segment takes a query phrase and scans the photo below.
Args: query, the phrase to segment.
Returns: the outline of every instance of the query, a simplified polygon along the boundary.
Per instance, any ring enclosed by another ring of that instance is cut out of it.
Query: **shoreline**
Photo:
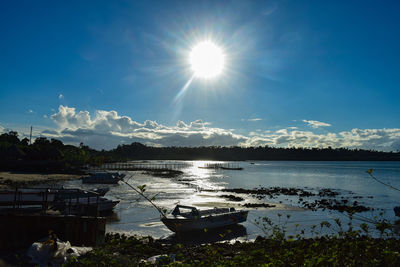
[[[71,174],[59,173],[46,173],[24,172],[14,172],[2,171],[0,174],[0,189],[5,189],[13,187],[27,186],[32,185],[44,183],[50,183],[60,181],[80,179],[82,175]]]

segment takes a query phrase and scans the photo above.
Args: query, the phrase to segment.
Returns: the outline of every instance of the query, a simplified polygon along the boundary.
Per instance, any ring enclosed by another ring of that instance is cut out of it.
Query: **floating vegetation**
[[[220,197],[227,199],[231,201],[239,202],[244,200],[244,198],[232,195],[221,195]]]
[[[318,209],[327,210],[335,210],[341,212],[362,212],[374,210],[373,208],[365,206],[356,201],[350,199],[362,199],[364,196],[357,196],[352,192],[348,192],[352,197],[346,197],[342,196],[339,198],[337,197],[341,194],[337,191],[332,189],[327,189],[309,190],[298,188],[274,187],[269,188],[261,187],[260,188],[248,189],[239,188],[229,189],[223,189],[220,191],[225,192],[250,195],[259,200],[265,199],[267,197],[271,199],[277,198],[277,197],[282,195],[291,196],[298,196],[298,203],[300,207],[309,209],[314,211]],[[251,208],[256,207],[274,207],[274,205],[263,203],[248,203],[242,206]],[[238,201],[234,195],[223,195],[221,196],[233,201]],[[216,191],[214,190],[204,190],[207,191]],[[372,199],[372,196],[367,197]]]
[[[259,208],[257,207],[269,208],[276,207],[276,205],[274,205],[263,203],[245,203],[247,204],[243,204],[242,206],[250,208]]]

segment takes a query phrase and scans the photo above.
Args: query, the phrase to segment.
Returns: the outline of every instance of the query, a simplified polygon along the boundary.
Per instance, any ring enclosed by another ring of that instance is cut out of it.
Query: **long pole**
[[[397,188],[389,184],[383,182],[378,179],[372,174],[373,170],[374,169],[370,169],[366,171],[370,176],[371,177],[376,181],[395,190],[400,191],[400,189]]]
[[[32,136],[32,125],[30,128],[30,136],[29,143],[31,146],[32,142],[31,144]]]
[[[120,180],[126,184],[132,189],[136,192],[143,197],[155,207],[162,217],[163,216],[165,219],[166,217],[162,210],[152,202],[152,200],[150,199],[141,192],[129,184],[128,182],[122,180]]]

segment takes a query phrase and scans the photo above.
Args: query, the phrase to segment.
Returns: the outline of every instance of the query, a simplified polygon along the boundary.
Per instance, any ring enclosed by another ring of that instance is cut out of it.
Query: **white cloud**
[[[157,146],[208,146],[212,145],[229,146],[236,145],[247,140],[247,137],[234,134],[228,130],[209,127],[210,123],[198,120],[188,123],[179,120],[175,126],[167,126],[159,124],[154,121],[147,120],[143,123],[137,122],[126,116],[121,116],[115,111],[111,111],[97,110],[93,116],[87,111],[81,111],[77,112],[75,108],[59,105],[59,111],[49,117],[60,127],[57,131],[44,131],[43,134],[55,137],[56,134],[61,140],[71,143],[78,143],[82,142],[95,148],[113,148],[122,143],[140,142]]]
[[[277,130],[276,133],[278,134],[282,134],[287,135],[288,134],[288,130],[286,129],[279,129],[281,130]]]
[[[351,131],[336,133],[317,134],[310,131],[304,131],[287,129],[283,129],[270,133],[256,135],[252,135],[243,145],[248,146],[263,146],[265,145],[277,147],[303,147],[310,148],[315,147],[322,148],[331,147],[336,148],[340,147],[370,149],[382,151],[396,151],[400,150],[400,129],[393,128],[391,129],[352,129]]]
[[[331,124],[318,121],[312,120],[301,120],[304,122],[308,124],[308,126],[311,126],[312,128],[327,127],[331,126]]]
[[[260,118],[250,118],[252,119],[248,119],[248,121],[252,122],[264,120]]]
[[[28,113],[32,113],[31,114],[35,112],[31,109],[30,110],[29,108]]]
[[[64,97],[62,93],[60,93],[58,97],[59,99],[63,99]]]
[[[58,138],[67,143],[78,144],[82,142],[96,149],[111,149],[120,144],[129,144],[133,142],[138,142],[154,146],[257,146],[290,147],[317,147],[322,148],[330,146],[334,148],[341,147],[371,149],[387,151],[395,151],[400,150],[400,129],[395,128],[389,129],[354,129],[337,133],[331,132],[320,134],[315,133],[311,130],[307,131],[299,130],[295,127],[290,127],[274,131],[252,131],[247,136],[234,134],[232,129],[226,129],[211,127],[210,123],[199,120],[187,123],[179,120],[173,127],[160,124],[155,121],[147,120],[143,123],[137,122],[127,116],[121,116],[115,111],[109,111],[99,110],[92,114],[87,111],[78,111],[74,108],[60,105],[59,110],[49,117],[58,125],[58,130],[48,130],[42,131],[42,135],[54,138]],[[312,125],[326,126],[324,122],[308,121]]]

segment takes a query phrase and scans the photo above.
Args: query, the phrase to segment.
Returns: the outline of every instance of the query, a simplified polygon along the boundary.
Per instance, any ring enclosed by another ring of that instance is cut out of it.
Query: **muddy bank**
[[[55,182],[69,180],[79,179],[83,176],[74,174],[56,174],[36,173],[14,172],[0,172],[0,188],[6,188],[21,187],[39,184]]]
[[[240,188],[234,189],[222,189],[221,191],[225,192],[229,192],[247,194],[258,195],[256,196],[264,198],[267,196],[273,198],[279,195],[297,196],[302,197],[310,197],[312,196],[327,197],[325,196],[334,197],[340,194],[336,191],[331,189],[320,189],[317,193],[303,189],[299,188],[274,187],[269,188],[259,187],[261,188],[247,189]]]

